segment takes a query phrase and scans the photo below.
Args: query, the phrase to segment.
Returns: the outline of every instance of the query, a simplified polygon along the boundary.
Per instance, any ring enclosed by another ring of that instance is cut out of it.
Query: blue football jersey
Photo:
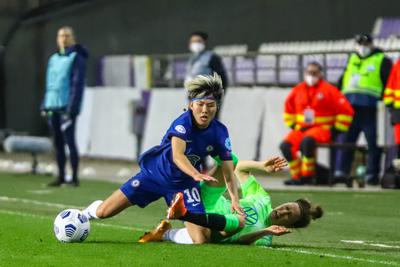
[[[148,175],[162,184],[184,183],[189,179],[193,180],[193,178],[187,175],[178,168],[173,162],[172,153],[171,140],[173,136],[180,138],[186,142],[186,147],[185,154],[191,163],[197,170],[201,171],[201,159],[207,156],[219,156],[222,161],[232,160],[231,151],[232,151],[231,144],[227,128],[222,123],[215,119],[211,121],[210,125],[205,129],[200,129],[195,125],[191,110],[189,110],[176,119],[171,125],[164,136],[160,145],[154,147],[143,153],[139,159],[139,163],[143,172],[147,172]]]

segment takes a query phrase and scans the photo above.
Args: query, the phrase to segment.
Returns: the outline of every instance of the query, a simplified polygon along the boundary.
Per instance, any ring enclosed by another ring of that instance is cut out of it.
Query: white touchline
[[[4,196],[0,196],[0,201],[11,202],[20,202],[30,204],[46,206],[50,207],[63,208],[72,208],[81,209],[84,207],[80,207],[72,205],[68,205],[56,203],[46,202],[29,199],[20,198],[16,198]]]
[[[91,221],[91,224],[102,227],[113,228],[125,230],[136,231],[147,231],[148,229],[139,228],[126,226],[109,224],[102,223],[95,221]],[[53,218],[50,216],[45,216],[28,213],[20,212],[5,210],[0,209],[0,213],[12,215],[27,217],[31,217],[48,220]]]
[[[356,244],[360,244],[365,245],[378,247],[385,248],[400,248],[400,246],[386,245],[388,244],[374,243],[377,242],[386,242],[384,241],[372,241],[354,240],[341,240],[341,242],[345,243]],[[395,242],[397,242],[396,240]]]
[[[353,261],[358,261],[372,263],[377,263],[386,265],[399,266],[399,264],[395,262],[389,261],[372,260],[368,259],[355,257],[349,256],[338,255],[329,253],[322,253],[311,251],[301,250],[297,249],[281,248],[269,248],[275,250],[292,252],[302,254],[315,255],[333,258],[348,260]]]

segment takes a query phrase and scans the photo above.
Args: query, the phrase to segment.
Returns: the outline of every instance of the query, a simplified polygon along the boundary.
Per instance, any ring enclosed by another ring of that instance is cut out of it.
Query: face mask
[[[370,54],[372,49],[370,48],[372,47],[362,46],[358,46],[357,49],[358,54],[362,57],[365,57],[369,55]]]
[[[318,82],[319,78],[315,76],[309,75],[305,75],[305,78],[304,79],[307,85],[309,86],[313,86]]]
[[[204,43],[198,42],[195,42],[191,43],[189,48],[192,53],[198,53],[202,52],[205,48],[205,47]]]

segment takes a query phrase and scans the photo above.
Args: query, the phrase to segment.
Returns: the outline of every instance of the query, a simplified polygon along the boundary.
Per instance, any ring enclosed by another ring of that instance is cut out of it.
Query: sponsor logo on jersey
[[[182,125],[177,125],[176,127],[175,125],[175,130],[180,133],[185,134],[186,132],[186,130],[184,126]]]
[[[189,160],[191,162],[192,166],[196,166],[196,164],[200,161],[200,157],[196,155],[186,155],[186,156]]]

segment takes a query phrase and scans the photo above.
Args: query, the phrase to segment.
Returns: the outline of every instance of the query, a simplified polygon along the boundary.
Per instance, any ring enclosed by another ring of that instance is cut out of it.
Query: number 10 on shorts
[[[187,203],[200,202],[201,202],[201,199],[200,194],[197,188],[194,187],[190,189],[186,189],[182,192],[185,194],[187,201]]]

